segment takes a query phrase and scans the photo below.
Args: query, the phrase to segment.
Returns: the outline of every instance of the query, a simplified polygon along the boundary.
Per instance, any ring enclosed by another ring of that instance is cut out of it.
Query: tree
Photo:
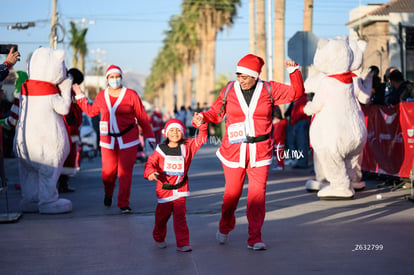
[[[284,40],[285,32],[285,0],[275,0],[275,10],[274,29],[275,33],[274,44],[274,61],[275,67],[274,65],[273,80],[284,83],[285,79],[285,69],[284,65],[285,55],[285,38]]]
[[[210,0],[202,1],[184,0],[183,5],[183,12],[197,18],[195,27],[198,35],[200,44],[198,50],[198,56],[195,56],[195,62],[198,63],[196,67],[197,68],[196,89],[197,101],[202,102],[212,102],[214,98],[215,62],[216,41],[217,33],[222,30],[225,26],[231,26],[236,15],[236,6],[240,4],[240,0]]]
[[[88,28],[83,28],[80,32],[77,28],[75,23],[71,21],[70,23],[71,29],[70,27],[71,39],[70,44],[73,50],[73,52],[72,67],[73,67],[77,68],[83,72],[84,72],[85,67],[84,66],[84,60],[87,53],[87,47],[85,39],[87,32]],[[79,60],[79,65],[78,63]]]
[[[265,11],[265,0],[257,0],[257,17],[256,15],[257,21],[257,55],[263,58],[266,62],[267,59],[266,36]],[[261,75],[261,79],[265,79],[264,80],[268,79],[267,68],[266,64],[262,70]]]

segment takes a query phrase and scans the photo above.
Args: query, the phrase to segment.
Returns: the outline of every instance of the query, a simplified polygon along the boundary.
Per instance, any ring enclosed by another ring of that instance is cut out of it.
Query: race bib
[[[164,162],[164,173],[170,175],[184,176],[184,158],[181,156],[166,156]]]
[[[240,143],[246,141],[246,134],[245,129],[243,121],[242,123],[237,123],[231,124],[228,128],[228,135],[229,143],[231,144]]]
[[[100,133],[100,134],[104,135],[108,135],[108,122],[106,121],[100,121],[99,125]]]

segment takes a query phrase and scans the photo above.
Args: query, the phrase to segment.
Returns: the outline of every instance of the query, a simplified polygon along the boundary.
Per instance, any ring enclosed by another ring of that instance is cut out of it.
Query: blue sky
[[[81,21],[84,17],[87,22],[95,20],[95,24],[85,24],[88,29],[87,40],[89,51],[87,59],[87,67],[93,66],[97,58],[97,49],[105,52],[99,56],[104,64],[117,64],[124,70],[128,70],[146,74],[150,72],[152,61],[162,46],[162,41],[165,37],[164,33],[168,28],[168,20],[175,14],[180,14],[181,0],[119,0],[115,1],[103,0],[58,0],[59,21],[68,32],[70,20]],[[19,70],[24,70],[26,66],[24,59],[35,49],[40,46],[49,46],[50,18],[52,0],[1,0],[0,33],[0,43],[17,43],[23,59],[14,67]],[[216,56],[216,67],[217,73],[230,74],[234,72],[237,61],[249,51],[249,39],[248,0],[242,0],[242,5],[238,11],[238,15],[234,23],[233,27],[224,29],[218,36]],[[361,0],[346,0],[342,1],[322,0],[314,0],[313,31],[318,38],[350,34],[344,24],[349,21],[349,10],[368,3],[384,3],[390,1],[374,0],[369,1]],[[302,30],[304,0],[286,0],[286,26],[285,33],[287,42],[297,31]],[[25,30],[8,30],[7,26],[18,22],[22,23],[31,21],[35,22],[36,26]],[[71,50],[68,45],[70,38],[67,32],[63,43],[57,46],[66,50],[68,66],[71,66]],[[4,61],[4,56],[0,56],[0,61]]]

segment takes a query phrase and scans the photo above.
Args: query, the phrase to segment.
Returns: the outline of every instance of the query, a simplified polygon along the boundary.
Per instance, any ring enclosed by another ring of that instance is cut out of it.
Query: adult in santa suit
[[[247,206],[248,232],[248,248],[255,250],[267,249],[262,240],[261,230],[265,216],[265,194],[269,168],[272,162],[272,154],[273,142],[270,136],[272,127],[272,110],[275,105],[285,104],[299,98],[304,92],[303,82],[299,67],[294,61],[286,61],[285,65],[290,74],[291,86],[272,81],[265,83],[259,77],[264,62],[262,58],[248,53],[237,63],[237,79],[228,93],[224,103],[223,99],[226,89],[224,88],[209,110],[199,114],[195,113],[193,120],[195,125],[198,126],[205,122],[210,123],[220,123],[226,114],[225,132],[222,143],[216,154],[222,163],[226,182],[222,207],[222,215],[216,237],[220,244],[226,244],[229,232],[233,230],[236,222],[234,214],[242,191],[245,178],[247,173],[249,179],[248,186]],[[270,91],[273,99],[273,107],[271,103]],[[268,84],[269,92],[265,89]]]
[[[148,117],[141,100],[135,91],[122,86],[122,71],[118,66],[110,65],[106,72],[106,76],[108,84],[108,88],[99,92],[94,101],[93,104],[89,104],[78,85],[74,84],[73,89],[76,95],[77,103],[86,115],[93,117],[100,114],[100,140],[102,163],[102,176],[105,192],[104,205],[109,208],[112,204],[112,198],[115,186],[116,175],[118,175],[119,188],[118,197],[118,206],[124,214],[133,212],[129,206],[129,201],[133,168],[138,150],[139,138],[138,124],[141,127],[144,137],[149,139],[150,144],[154,144],[155,140]]]

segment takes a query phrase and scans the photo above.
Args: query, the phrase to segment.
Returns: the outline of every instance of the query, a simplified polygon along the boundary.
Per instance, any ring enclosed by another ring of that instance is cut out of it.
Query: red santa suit
[[[195,154],[199,149],[207,140],[207,123],[199,127],[199,135],[192,139],[183,139],[183,143],[179,147],[180,155],[177,154],[171,155],[173,151],[167,144],[162,144],[158,145],[154,153],[150,155],[146,163],[143,177],[147,178],[156,171],[159,174],[157,178],[156,187],[157,200],[158,202],[155,214],[155,224],[153,232],[153,237],[156,242],[164,242],[167,231],[167,221],[173,212],[175,234],[177,247],[189,246],[189,233],[185,216],[186,212],[186,197],[190,195],[187,174],[192,160]],[[170,119],[165,126],[165,134],[173,127],[180,128],[184,137],[184,127],[182,122],[177,119]]]
[[[65,162],[61,173],[64,175],[75,175],[80,168],[79,161],[79,153],[78,146],[80,143],[80,127],[82,123],[82,111],[80,107],[76,103],[72,103],[70,109],[69,114],[64,116],[63,116],[68,132],[71,142],[70,148],[70,152]]]
[[[269,167],[272,162],[272,156],[273,142],[270,136],[272,127],[272,106],[270,96],[262,80],[258,79],[249,106],[246,102],[239,82],[235,81],[234,85],[227,94],[226,105],[222,113],[218,115],[222,107],[225,89],[222,90],[219,96],[208,111],[201,113],[206,123],[220,123],[226,114],[225,132],[222,143],[216,154],[223,164],[226,183],[223,199],[222,214],[219,229],[219,233],[227,235],[235,227],[235,218],[234,214],[241,194],[244,181],[247,172],[249,178],[247,204],[247,217],[249,224],[249,233],[248,244],[250,248],[257,243],[262,243],[261,230],[265,216],[265,193]],[[301,74],[297,67],[289,67],[291,86],[272,81],[269,82],[273,99],[273,105],[281,105],[292,101],[300,97],[304,92],[303,82]],[[258,78],[264,63],[260,57],[249,54],[241,59],[237,66],[237,73],[245,74]]]
[[[161,139],[161,132],[163,127],[163,123],[162,114],[158,111],[154,111],[154,112],[151,116],[150,120],[157,144],[160,143]]]
[[[155,142],[148,115],[145,110],[141,100],[136,91],[123,87],[118,97],[111,97],[107,89],[100,91],[91,106],[83,95],[76,95],[77,103],[86,115],[93,117],[100,114],[100,141],[102,160],[102,177],[105,189],[105,196],[112,197],[115,186],[115,181],[117,174],[119,183],[118,204],[119,208],[129,207],[129,201],[133,167],[136,159],[139,141],[139,132],[137,122],[141,128],[144,137],[150,139],[150,142]],[[107,76],[114,71],[119,72],[122,77],[122,73],[118,66],[111,65],[107,71]]]
[[[287,119],[284,118],[274,123],[273,124],[273,136],[274,148],[276,156],[277,162],[277,166],[284,168],[284,152],[285,146],[286,132],[287,126],[288,124]]]

